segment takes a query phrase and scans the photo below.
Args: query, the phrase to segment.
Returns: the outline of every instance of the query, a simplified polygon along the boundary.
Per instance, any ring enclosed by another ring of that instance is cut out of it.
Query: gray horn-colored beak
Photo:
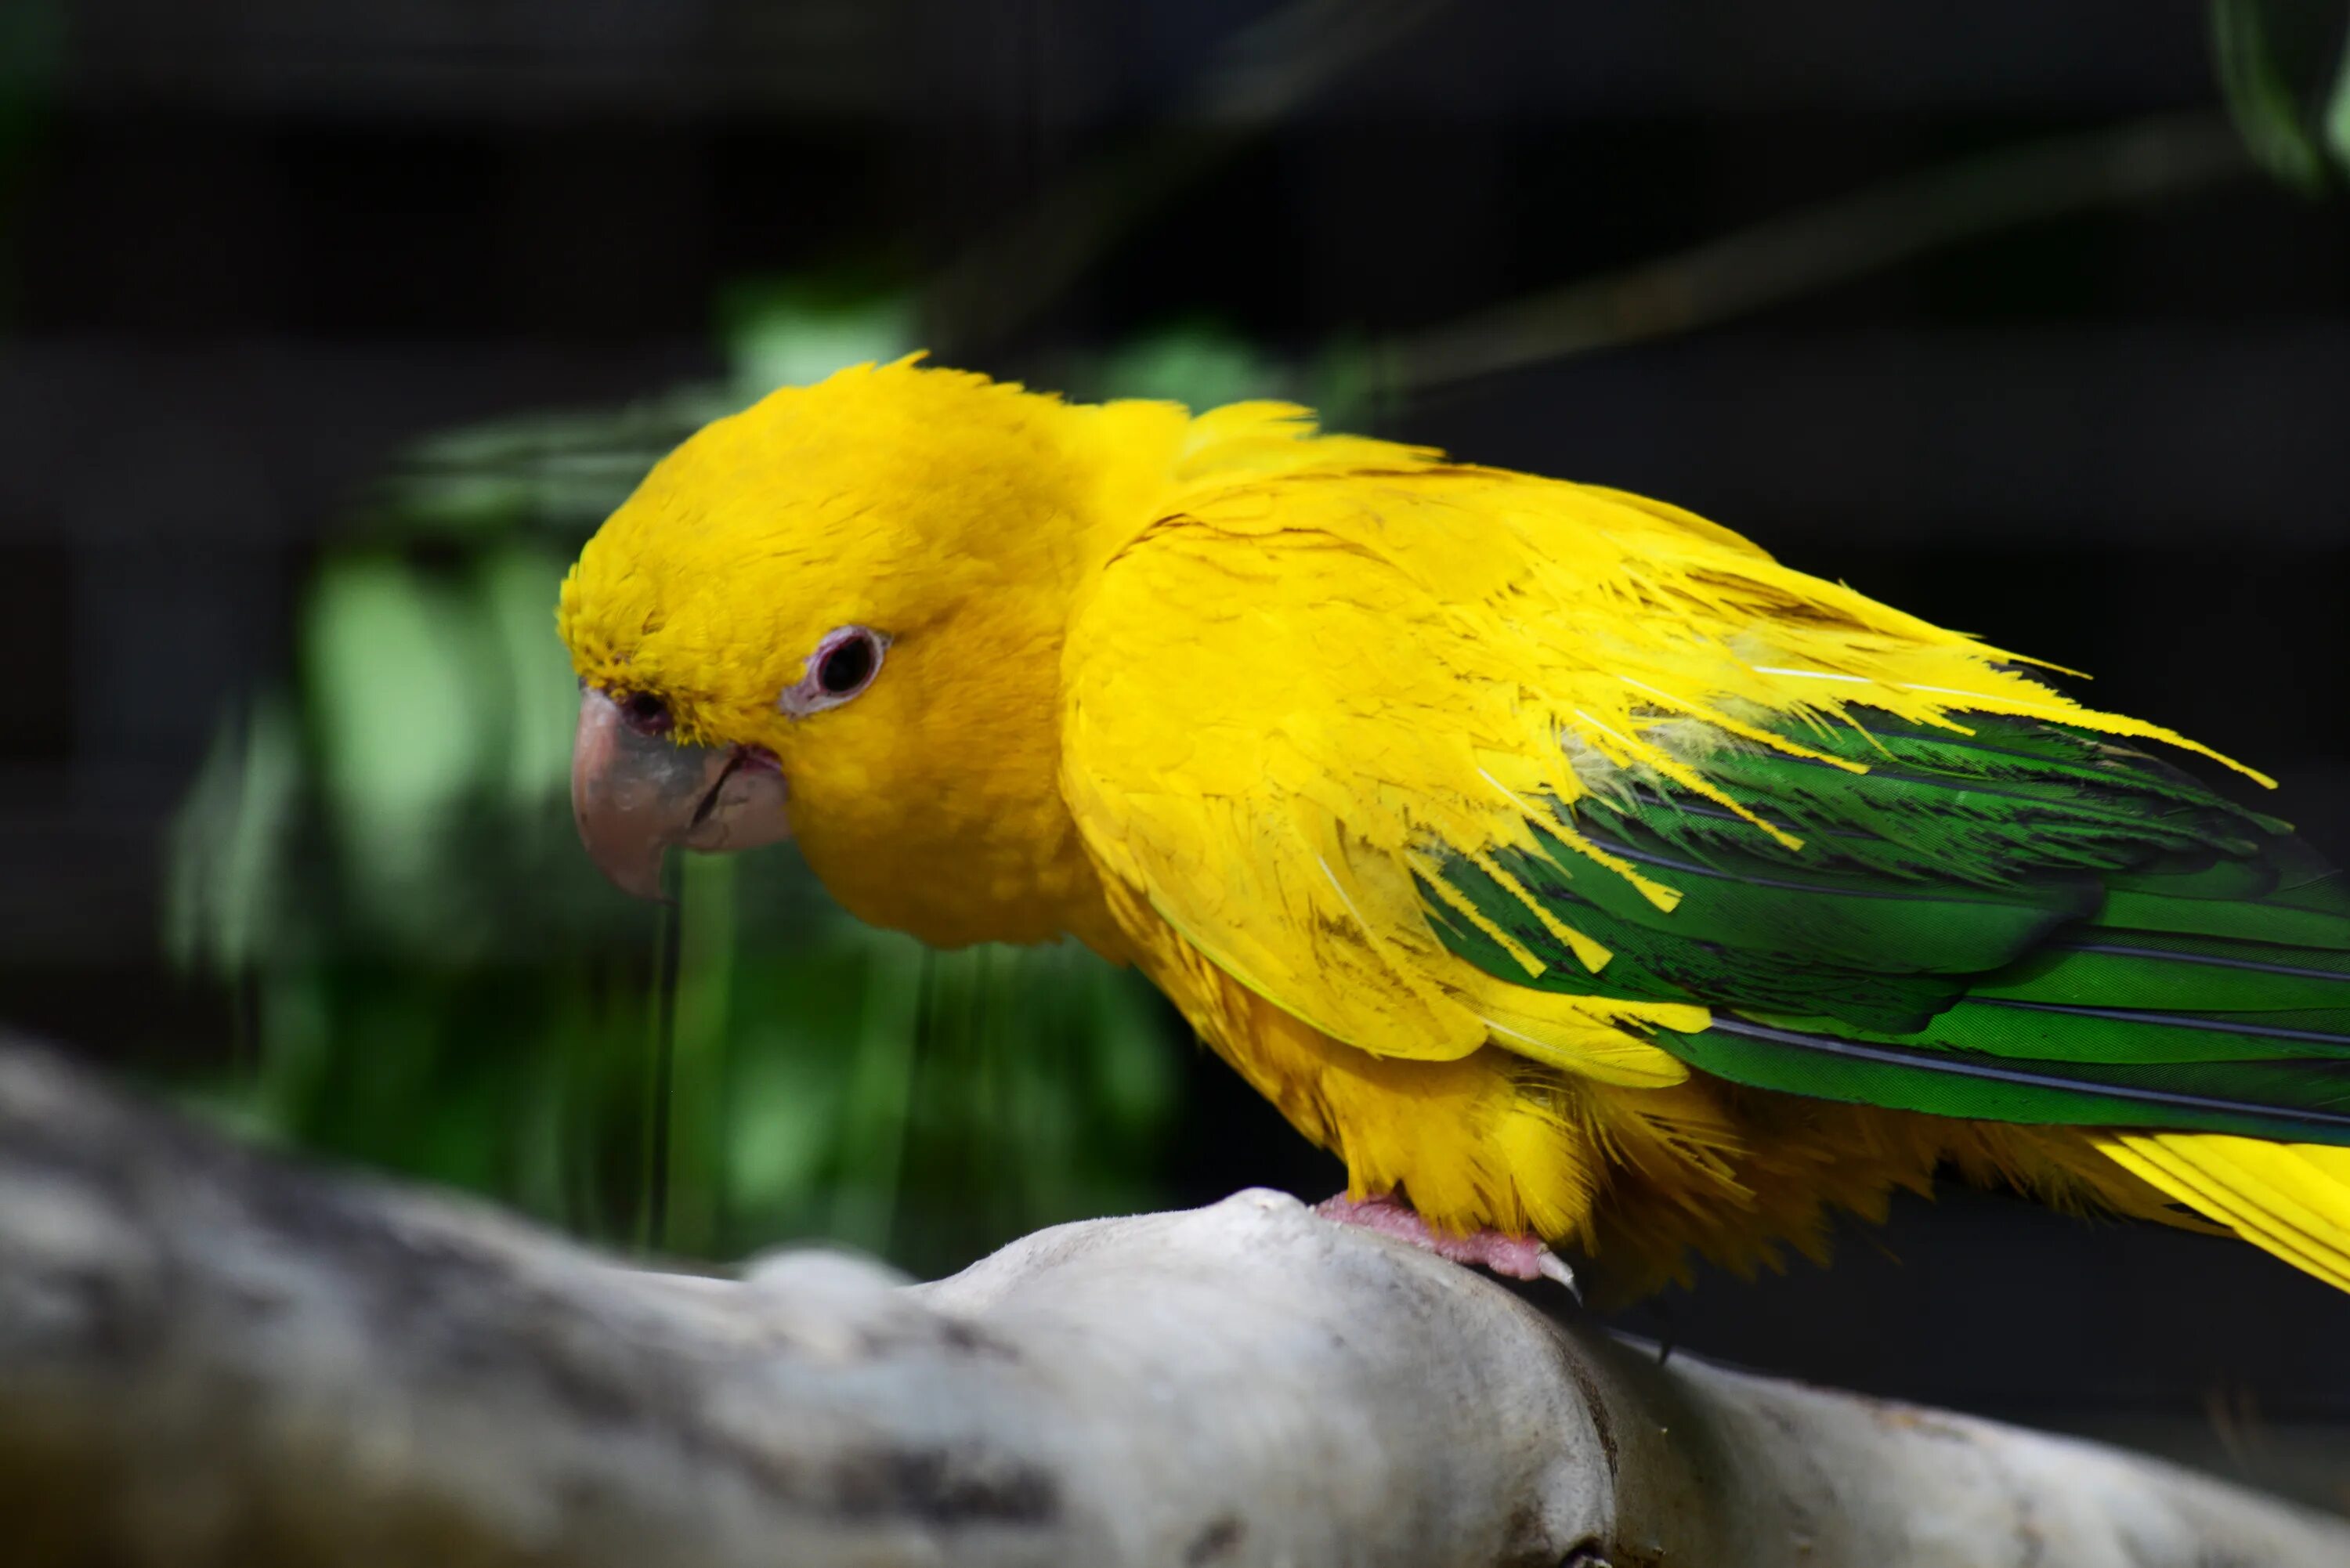
[[[595,863],[616,886],[639,898],[660,899],[662,855],[671,845],[711,853],[755,846],[790,836],[784,778],[765,753],[731,748],[677,744],[667,737],[632,728],[610,696],[592,687],[583,690],[571,774],[573,814],[583,844]]]

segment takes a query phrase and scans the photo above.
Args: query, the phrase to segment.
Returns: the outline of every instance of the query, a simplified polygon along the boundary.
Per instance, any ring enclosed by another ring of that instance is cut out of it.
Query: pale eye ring
[[[890,638],[872,628],[851,625],[827,633],[806,661],[801,679],[782,692],[777,701],[778,710],[792,717],[803,717],[849,701],[871,685],[880,670]]]

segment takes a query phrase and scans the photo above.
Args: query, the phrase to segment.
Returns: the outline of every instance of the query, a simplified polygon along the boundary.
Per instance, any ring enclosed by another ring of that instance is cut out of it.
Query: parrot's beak
[[[754,748],[683,745],[632,727],[609,695],[591,687],[584,689],[571,773],[574,815],[582,843],[603,873],[622,890],[644,898],[660,899],[662,856],[672,845],[707,853],[740,849],[780,841],[790,835],[785,780],[771,756]]]

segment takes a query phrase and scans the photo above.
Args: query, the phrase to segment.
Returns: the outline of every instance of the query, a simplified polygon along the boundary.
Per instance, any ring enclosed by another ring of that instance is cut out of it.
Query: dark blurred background
[[[1340,1182],[1135,983],[1072,951],[929,954],[835,915],[785,850],[687,866],[673,920],[605,889],[573,844],[562,793],[573,694],[550,615],[562,565],[660,450],[767,387],[909,348],[1082,394],[1305,397],[1343,421],[1491,461],[1655,493],[1749,532],[1795,564],[2097,678],[2096,701],[2174,725],[2281,777],[2276,806],[2339,858],[2350,853],[2350,236],[2341,5],[2127,0],[1660,5],[1212,0],[3,0],[0,16],[0,1017],[138,1075],[253,1135],[473,1189],[600,1241],[708,1260],[826,1234],[939,1272],[1037,1223],[1283,1184],[1311,1197]],[[1843,1236],[1835,1269],[1698,1283],[1622,1316],[1627,1330],[1765,1368],[2137,1441],[2336,1507],[2350,1507],[2350,1302],[2242,1245],[2060,1219],[2002,1198],[1953,1192]]]

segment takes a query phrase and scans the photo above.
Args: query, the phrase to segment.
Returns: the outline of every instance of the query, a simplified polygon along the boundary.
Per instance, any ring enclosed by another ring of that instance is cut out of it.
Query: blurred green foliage
[[[1384,383],[1377,348],[1340,337],[1296,362],[1277,357],[1249,337],[1213,317],[1181,317],[1126,339],[1087,362],[1070,367],[1066,383],[1074,394],[1092,399],[1141,398],[1171,400],[1199,410],[1244,400],[1271,399],[1301,403],[1315,410],[1325,429],[1366,430],[1378,422],[1377,390]]]
[[[173,833],[167,941],[180,966],[232,990],[242,1060],[189,1096],[254,1134],[475,1189],[593,1239],[728,1258],[786,1238],[833,1236],[922,1268],[949,1267],[1008,1237],[1055,1220],[1149,1204],[1161,1138],[1175,1109],[1180,1030],[1148,987],[1073,947],[937,953],[855,923],[830,905],[787,846],[730,859],[685,858],[673,916],[632,903],[602,883],[574,839],[566,793],[576,686],[552,625],[555,588],[576,547],[668,445],[771,384],[904,351],[911,315],[899,300],[778,286],[740,290],[723,313],[738,373],[727,386],[688,388],[627,410],[532,416],[427,441],[371,494],[355,541],[325,556],[304,593],[293,691],[265,693],[224,722]]]
[[[2339,0],[2211,0],[2213,58],[2223,99],[2246,148],[2260,164],[2281,182],[2314,195],[2350,176],[2350,36],[2345,36],[2345,11]]]
[[[1100,382],[1096,396],[1171,400],[1199,410],[1256,398],[1300,396],[1299,390],[1289,386],[1285,369],[1240,335],[1211,321],[1191,321],[1170,326],[1140,336],[1106,353],[1093,379]]]

